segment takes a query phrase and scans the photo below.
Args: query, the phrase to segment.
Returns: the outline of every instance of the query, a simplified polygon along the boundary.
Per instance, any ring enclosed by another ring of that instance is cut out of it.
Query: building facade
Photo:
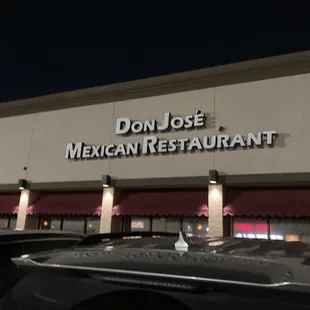
[[[310,52],[305,52],[168,76],[0,104],[0,140],[2,148],[0,155],[1,164],[0,183],[0,224],[2,228],[27,228],[71,230],[89,233],[127,230],[178,231],[203,235],[232,235],[245,238],[302,239],[310,237],[310,144],[308,140],[310,107]],[[217,171],[219,176],[215,184],[210,184],[209,170]],[[102,184],[102,177],[112,181],[107,184]]]

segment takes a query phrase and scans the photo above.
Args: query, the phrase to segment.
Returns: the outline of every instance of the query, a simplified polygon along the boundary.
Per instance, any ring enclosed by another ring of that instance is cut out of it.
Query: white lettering
[[[266,136],[266,141],[267,145],[273,145],[275,137],[277,136],[277,132],[275,131],[263,131],[263,135]]]
[[[169,144],[168,149],[169,152],[173,152],[177,151],[177,142],[179,142],[175,139],[171,140],[169,140]]]
[[[260,132],[258,132],[256,136],[254,133],[248,133],[247,138],[247,146],[251,146],[255,145],[258,146],[262,145],[262,133]]]
[[[160,153],[164,153],[168,152],[168,141],[166,140],[159,140],[158,143],[158,152]]]
[[[246,145],[246,144],[241,134],[235,134],[232,139],[231,143],[230,143],[229,147],[233,148],[239,146],[245,147]]]
[[[65,155],[65,159],[80,159],[81,157],[83,147],[83,143],[81,142],[79,142],[75,144],[73,143],[68,143],[66,149]]]
[[[168,129],[170,124],[171,113],[164,113],[164,118],[162,122],[161,121],[161,125],[158,125],[158,130],[160,131],[164,131]]]
[[[140,143],[136,142],[137,143],[129,143],[127,146],[126,156],[127,155],[137,155],[139,153]]]
[[[129,118],[118,118],[116,119],[116,123],[115,134],[118,135],[122,135],[128,133],[129,129],[130,131],[131,122]]]
[[[206,119],[205,114],[201,113],[201,111],[199,110],[197,110],[195,115],[194,116],[194,127],[201,127],[205,125]]]
[[[105,151],[106,155],[110,157],[114,156],[114,153],[115,145],[108,145],[107,147],[106,145],[106,149]]]
[[[181,117],[176,116],[178,117],[173,117],[171,120],[171,127],[174,129],[179,129],[183,127],[184,125],[184,119]]]
[[[248,133],[244,136],[240,133],[232,135],[225,134],[190,138],[166,139],[160,139],[155,136],[149,136],[143,137],[142,143],[138,142],[125,144],[95,145],[86,145],[82,142],[74,143],[69,143],[66,145],[65,158],[71,160],[101,158],[124,157],[133,155],[165,153],[190,152],[206,150],[227,149],[235,148],[239,146],[243,147],[262,146],[272,146],[278,135],[276,130],[270,130],[254,133]],[[200,127],[205,125],[206,117],[201,111],[196,111],[195,115],[187,115],[184,117],[176,116],[172,117],[170,113],[164,113],[162,122],[158,124],[156,120],[138,121],[132,121],[128,118],[118,118],[116,121],[115,134],[125,134],[131,132],[137,133],[146,132],[150,132],[158,130],[175,129]]]
[[[143,131],[143,127],[144,127],[142,122],[138,121],[136,121],[132,123],[131,129],[133,133],[139,133]]]
[[[101,146],[99,145],[95,146],[92,146],[91,158],[99,158],[100,156],[100,154]]]
[[[84,146],[83,149],[82,154],[82,158],[86,158],[85,159],[92,157],[91,156],[92,147],[90,146]]]
[[[178,139],[178,141],[180,144],[180,149],[181,151],[185,151],[186,147],[186,143],[190,140],[188,138],[184,138],[182,139]]]
[[[100,157],[104,157],[105,155],[105,146],[103,145],[101,146]]]
[[[119,144],[116,148],[115,153],[114,151],[114,156],[124,156],[126,155],[126,151],[125,146],[124,144]]]
[[[133,121],[128,118],[116,118],[115,135],[123,135],[131,132],[137,134],[143,132],[148,132],[165,131],[169,129],[169,128],[177,130],[184,128],[185,129],[204,126],[206,121],[206,115],[199,110],[197,110],[194,115],[187,115],[184,117],[178,116],[174,116],[169,112],[164,113],[162,121],[150,120],[141,121],[137,120]]]
[[[194,127],[194,116],[192,115],[188,115],[184,117],[184,128],[186,128],[186,129]]]
[[[156,129],[157,122],[154,120],[148,121],[150,120],[146,120],[144,123],[144,126],[143,131],[146,132],[154,132]]]
[[[219,135],[217,138],[217,148],[228,148],[228,145],[230,138],[228,135]]]
[[[145,154],[155,154],[156,152],[155,144],[156,145],[158,141],[158,138],[154,136],[147,136],[149,137],[144,137],[143,142],[142,153]]]
[[[203,147],[208,150],[214,149],[216,146],[217,140],[217,136],[214,135],[210,137],[204,137],[203,140]],[[210,141],[211,139],[211,143]]]
[[[190,142],[188,147],[188,151],[192,151],[196,149],[198,150],[202,150],[202,146],[200,141],[198,137],[194,137]]]

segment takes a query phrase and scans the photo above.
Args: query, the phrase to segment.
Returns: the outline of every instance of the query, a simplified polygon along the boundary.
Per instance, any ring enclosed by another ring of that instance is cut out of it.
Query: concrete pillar
[[[19,230],[24,230],[25,228],[26,221],[27,215],[27,209],[29,205],[30,199],[30,190],[24,189],[25,190],[21,190],[20,194],[19,207],[17,216],[16,229]]]
[[[211,237],[222,237],[224,232],[223,225],[223,186],[219,184],[212,184],[214,185],[209,185],[208,190],[208,203],[209,215],[208,219],[209,235]]]
[[[111,231],[112,213],[112,209],[114,204],[115,198],[114,196],[115,190],[113,187],[105,187],[107,188],[103,188],[102,202],[102,206],[100,222],[100,228],[99,232],[102,233],[110,233]]]

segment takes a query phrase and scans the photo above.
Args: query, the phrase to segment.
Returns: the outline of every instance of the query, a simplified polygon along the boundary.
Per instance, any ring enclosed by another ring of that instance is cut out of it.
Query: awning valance
[[[118,203],[113,208],[113,215],[131,215],[154,216],[208,216],[208,208],[207,206],[208,194],[206,190],[197,190],[195,191],[160,191],[138,192],[131,192],[123,193]]]
[[[27,213],[32,215],[35,214],[51,214],[58,215],[62,214],[77,215],[101,215],[102,192],[88,192],[86,193],[70,193],[46,194],[42,194],[32,205],[27,208]]]
[[[0,214],[17,214],[18,212],[20,195],[18,194],[0,194]]]
[[[284,189],[251,189],[245,190],[229,189],[226,198],[226,205],[224,209],[224,215],[241,216],[279,216],[283,217],[286,216],[290,217],[294,216],[299,217],[306,216],[310,216],[310,189],[304,188],[292,188],[288,189],[282,188]]]

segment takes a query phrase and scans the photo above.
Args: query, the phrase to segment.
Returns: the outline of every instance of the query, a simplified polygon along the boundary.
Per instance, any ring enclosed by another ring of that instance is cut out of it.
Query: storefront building
[[[0,105],[1,172],[0,177],[0,229],[41,229],[70,230],[88,233],[135,230],[152,231],[185,231],[190,234],[247,238],[262,238],[296,240],[310,240],[310,144],[309,140],[310,90],[310,52],[299,53],[161,77],[5,103]]]

